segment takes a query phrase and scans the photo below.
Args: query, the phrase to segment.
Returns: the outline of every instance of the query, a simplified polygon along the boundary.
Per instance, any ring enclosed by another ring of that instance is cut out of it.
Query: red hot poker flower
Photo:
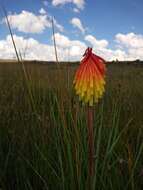
[[[79,67],[75,75],[74,81],[74,85],[76,93],[80,98],[81,101],[85,103],[87,103],[91,106],[93,106],[93,104],[98,102],[99,98],[101,98],[105,90],[105,73],[106,69],[105,64],[105,60],[98,56],[93,53],[92,52],[92,48],[87,48],[86,52],[85,50],[84,58],[83,58]]]

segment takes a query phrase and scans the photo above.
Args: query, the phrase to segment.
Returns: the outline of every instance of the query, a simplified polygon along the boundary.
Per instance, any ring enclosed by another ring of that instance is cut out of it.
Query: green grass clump
[[[89,189],[88,162],[86,115],[86,107],[81,105],[74,93],[72,83],[74,73],[76,66],[69,66],[67,71],[67,65],[60,66],[60,72],[55,65],[26,64],[25,67],[27,74],[27,81],[25,78],[20,65],[15,63],[7,64],[1,63],[0,66],[0,159],[0,188],[3,190],[57,190],[72,190],[74,189],[85,190]],[[143,67],[139,67],[130,65],[108,65],[106,92],[103,98],[94,109],[94,128],[95,150],[95,174],[93,178],[91,188],[99,190],[141,190],[143,185],[143,117],[142,119],[143,108],[142,104],[143,100],[143,83],[142,79]]]

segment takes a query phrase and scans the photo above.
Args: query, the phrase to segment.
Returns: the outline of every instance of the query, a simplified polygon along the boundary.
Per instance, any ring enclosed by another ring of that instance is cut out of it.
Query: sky
[[[13,33],[15,42],[18,50],[22,55],[23,59],[46,60],[50,61],[55,59],[55,54],[54,52],[51,19],[54,18],[55,36],[57,47],[58,57],[60,61],[77,61],[81,59],[87,47],[92,47],[94,52],[108,61],[117,59],[122,61],[127,60],[143,59],[143,27],[142,23],[143,13],[143,0],[119,0],[121,1],[113,0],[0,0],[0,59],[11,59],[15,58],[15,54],[13,46],[2,7],[5,7],[8,15],[8,19]]]

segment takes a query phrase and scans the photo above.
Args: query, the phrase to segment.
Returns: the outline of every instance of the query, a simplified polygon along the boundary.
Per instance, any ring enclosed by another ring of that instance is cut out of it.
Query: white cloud
[[[86,42],[90,43],[93,48],[93,51],[98,55],[102,57],[106,60],[127,60],[142,59],[143,61],[143,47],[141,42],[140,46],[135,45],[133,48],[131,41],[128,46],[126,39],[119,41],[115,41],[117,45],[120,44],[121,48],[116,48],[112,49],[108,47],[108,41],[104,39],[99,40],[93,36],[89,35],[85,36],[85,42],[84,42],[77,40],[72,40],[68,37],[59,33],[56,33],[55,35],[59,60],[62,61],[66,61],[70,60],[71,61],[80,60],[85,51],[87,47],[87,46]],[[49,60],[47,61],[55,60],[54,48],[53,45],[49,44],[44,44],[32,38],[25,38],[21,36],[14,35],[14,40],[15,40],[18,51],[20,50],[21,53],[26,55],[24,59],[45,60]],[[9,35],[5,38],[7,39],[0,40],[0,59],[6,58],[5,59],[16,57],[15,56],[15,54],[13,46],[10,35]],[[140,37],[142,36],[136,34],[136,38]],[[127,39],[128,38],[128,34],[126,34]],[[117,40],[116,37],[120,35],[116,35],[115,38]]]
[[[25,59],[32,60],[46,60],[48,61],[55,60],[54,48],[53,45],[45,44],[41,43],[36,40],[32,38],[25,38],[20,36],[14,35],[14,39],[17,48],[21,53],[23,56],[25,53]],[[70,40],[69,38],[65,36],[60,34],[61,33],[57,33],[55,34],[57,45],[58,57],[60,61],[68,61],[66,60],[75,61],[80,60],[86,48],[86,47],[85,43],[78,41],[75,40],[75,41]],[[0,59],[7,59],[16,58],[15,53],[10,35],[8,35],[5,40],[0,40]]]
[[[99,55],[100,55],[106,60],[113,61],[111,60],[116,60],[117,59],[122,61],[127,59],[127,55],[126,55],[125,51],[118,49],[113,50],[113,49],[108,48],[104,48],[99,51]],[[96,47],[95,50],[96,52]]]
[[[131,48],[140,48],[142,47],[143,49],[143,35],[139,35],[138,33],[138,35],[134,33],[130,33],[126,34],[118,33],[115,37],[117,42],[123,46]]]
[[[42,7],[39,11],[39,13],[44,15],[45,13],[46,15],[46,10],[43,8]]]
[[[57,46],[64,48],[68,48],[70,46],[70,42],[71,42],[68,37],[60,34],[61,33],[56,33],[55,36]]]
[[[71,3],[75,4],[77,8],[82,9],[84,8],[85,2],[84,0],[52,0],[52,3],[54,6],[63,5],[67,3]]]
[[[20,51],[22,55],[24,54],[27,56],[24,58],[29,59],[45,60],[48,56],[48,60],[53,60],[54,56],[54,52],[52,48],[52,46],[39,43],[38,41],[32,38],[28,38],[28,39],[18,36],[14,35],[14,40],[16,44],[17,50],[18,48],[18,52]],[[8,35],[5,40],[1,40],[0,43],[0,57],[1,59],[5,58],[8,59],[16,57],[12,42],[11,37],[12,36]],[[50,54],[47,53],[51,52],[50,53]]]
[[[85,5],[85,0],[73,0],[73,2],[79,9],[83,9]]]
[[[90,35],[86,35],[88,36],[85,36],[85,40],[89,42],[90,42],[91,45],[95,47],[104,48],[108,46],[108,41],[106,40],[101,39],[103,40],[97,40],[94,36]]]
[[[46,28],[50,28],[51,26],[51,20],[49,15],[41,13],[43,14],[35,15],[34,13],[23,10],[21,13],[17,14],[17,13],[8,15],[8,19],[12,28],[15,29],[16,29],[21,32],[28,33],[42,33]],[[61,32],[63,29],[63,28],[55,19],[55,25]],[[40,13],[42,11],[43,12],[44,10],[45,9],[41,10],[40,9]]]
[[[115,36],[115,40],[122,49],[126,50],[127,54],[127,58],[128,60],[133,59],[143,59],[143,35],[133,33],[121,34],[123,33],[119,33]]]
[[[72,20],[70,22],[73,26],[77,28],[83,33],[85,33],[85,28],[84,28],[82,23],[80,19],[78,18],[72,18]]]
[[[93,48],[95,52],[96,53],[103,57],[106,60],[116,60],[116,59],[124,61],[125,60],[132,60],[139,59],[143,60],[143,35],[131,33],[123,34],[119,33],[115,35],[115,44],[116,48],[114,49],[109,48],[108,45],[109,44],[107,40],[97,40],[94,36],[90,35],[85,36],[85,40],[89,42]]]
[[[66,36],[59,34],[61,33],[56,33],[55,36],[56,42],[58,49],[62,50],[61,51],[61,53],[60,57],[62,57],[64,55],[64,59],[66,60],[70,59],[68,60],[80,60],[86,48],[86,44],[85,43],[78,40],[71,40]],[[65,52],[65,56],[63,53],[63,52]],[[69,56],[71,57],[68,57]]]
[[[143,47],[139,48],[130,48],[128,51],[128,60],[133,59],[139,59],[143,60]]]
[[[78,40],[71,40],[66,36],[63,35],[59,33],[56,33],[55,36],[57,45],[63,48],[77,46],[79,46],[81,49],[82,51],[84,48],[84,51],[86,47],[85,43]]]
[[[91,35],[87,35],[86,37],[85,35],[85,40],[89,42],[93,48],[94,52],[102,57],[106,60],[110,60],[109,61],[118,59],[120,60],[124,60],[126,58],[126,54],[123,50],[117,49],[111,50],[113,49],[108,48],[108,44],[109,44],[107,40],[104,39],[100,40],[96,39],[95,37]]]
[[[78,13],[81,11],[77,8],[73,8],[73,12]]]

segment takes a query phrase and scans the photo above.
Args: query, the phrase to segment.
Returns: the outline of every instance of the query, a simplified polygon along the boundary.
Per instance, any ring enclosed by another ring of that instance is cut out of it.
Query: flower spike
[[[85,50],[84,58],[83,58],[77,71],[76,72],[74,80],[74,86],[76,93],[79,97],[82,102],[85,103],[89,104],[91,106],[98,102],[99,98],[101,98],[105,90],[105,73],[106,69],[105,64],[105,60],[98,56],[93,53],[92,52],[92,48],[87,48],[86,52]]]

